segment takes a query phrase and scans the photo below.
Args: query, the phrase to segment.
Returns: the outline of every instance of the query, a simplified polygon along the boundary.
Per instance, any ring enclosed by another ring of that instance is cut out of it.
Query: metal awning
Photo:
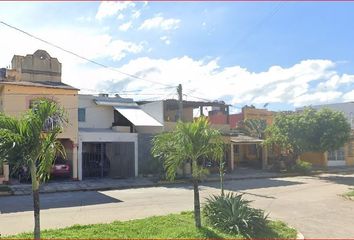
[[[231,142],[237,144],[258,144],[263,142],[263,140],[261,139],[248,136],[244,135],[239,135],[237,136],[232,136],[230,139]]]
[[[134,108],[123,107],[119,106],[113,106],[113,108],[123,115],[126,118],[133,124],[136,126],[151,126],[162,127],[163,125],[155,119],[138,107]]]

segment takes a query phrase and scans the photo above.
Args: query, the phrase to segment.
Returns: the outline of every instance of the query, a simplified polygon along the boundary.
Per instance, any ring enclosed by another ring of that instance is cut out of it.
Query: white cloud
[[[132,17],[134,19],[136,19],[140,17],[141,15],[141,11],[139,10],[135,10],[134,12],[133,10]]]
[[[153,29],[170,30],[176,29],[178,28],[181,21],[180,19],[176,19],[172,18],[166,19],[161,16],[155,16],[155,17],[148,19],[145,20],[139,28],[139,30],[149,30]]]
[[[252,72],[237,65],[225,68],[219,66],[217,59],[206,61],[196,60],[186,56],[170,59],[153,59],[146,57],[140,58],[133,60],[116,70],[138,75],[143,78],[174,86],[179,83],[183,84],[184,90],[190,100],[195,96],[212,100],[216,100],[227,99],[227,103],[236,104],[239,106],[246,104],[257,104],[261,106],[265,103],[286,103],[295,106],[324,103],[344,100],[343,94],[340,90],[322,91],[317,90],[316,86],[321,82],[325,82],[335,76],[343,77],[334,70],[335,65],[332,61],[326,60],[304,60],[290,67],[286,68],[275,66],[270,67],[267,71],[261,72]],[[155,93],[157,88],[161,86],[140,80],[132,79],[124,88],[127,90],[135,90],[140,89],[144,93]],[[117,91],[122,90],[118,88],[114,89],[115,84],[126,80],[126,76],[118,76],[114,77],[107,73],[103,74],[109,82],[106,82],[106,90]],[[101,77],[96,87],[105,82]],[[348,74],[344,79],[351,79]],[[354,98],[354,90],[350,95]],[[136,96],[137,99],[142,97]]]
[[[119,26],[119,30],[122,31],[126,31],[130,29],[132,25],[132,22],[130,21],[125,23],[124,23]]]
[[[117,17],[118,20],[120,20],[124,19],[124,15],[120,13]]]
[[[100,5],[96,14],[96,19],[101,20],[107,17],[109,17],[113,16],[126,9],[132,7],[136,6],[134,5],[136,4],[131,1],[115,1],[117,2],[109,1],[102,1]]]
[[[167,36],[162,36],[161,38],[160,36],[160,40],[164,42],[166,45],[170,45],[171,41],[169,37]]]

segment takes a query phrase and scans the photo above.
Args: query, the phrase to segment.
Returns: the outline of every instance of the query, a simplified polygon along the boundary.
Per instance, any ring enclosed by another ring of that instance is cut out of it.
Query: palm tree
[[[53,164],[55,156],[59,154],[65,155],[64,147],[57,138],[58,134],[62,132],[64,124],[66,121],[63,110],[53,101],[43,98],[33,100],[32,108],[25,113],[21,118],[17,118],[0,114],[0,159],[7,160],[15,165],[28,166],[30,171],[32,186],[35,225],[34,230],[34,239],[40,239],[40,212],[39,189],[40,184],[48,179],[50,174],[50,170]]]
[[[248,136],[255,137],[255,138],[264,139],[265,136],[264,135],[267,124],[265,120],[257,119],[247,119],[240,122],[240,126],[236,129],[238,130],[242,133]]]
[[[218,161],[222,161],[223,157],[223,145],[220,132],[217,130],[211,128],[208,121],[204,116],[195,120],[191,123],[186,123],[178,122],[175,131],[159,134],[153,139],[152,156],[159,158],[163,161],[166,172],[166,177],[170,180],[174,180],[178,169],[184,166],[185,163],[190,163],[192,168],[192,179],[194,191],[194,210],[195,224],[197,228],[201,227],[200,205],[199,192],[199,181],[209,172],[205,167],[205,161],[209,159]]]

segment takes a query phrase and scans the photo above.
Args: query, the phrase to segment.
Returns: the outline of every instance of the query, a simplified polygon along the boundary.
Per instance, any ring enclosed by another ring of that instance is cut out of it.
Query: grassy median
[[[235,235],[225,234],[206,226],[199,230],[194,227],[193,212],[183,212],[179,214],[172,214],[164,216],[156,216],[143,219],[127,221],[118,221],[108,224],[76,225],[67,228],[42,231],[41,238],[115,238],[186,238],[245,238],[241,235]],[[268,228],[264,230],[264,233],[256,237],[261,238],[296,238],[296,230],[290,228],[285,224],[279,221],[269,221]],[[25,233],[9,237],[12,238],[31,238],[33,233]]]

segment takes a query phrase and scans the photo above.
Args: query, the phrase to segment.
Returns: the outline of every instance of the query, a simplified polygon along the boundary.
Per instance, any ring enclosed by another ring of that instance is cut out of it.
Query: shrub
[[[299,159],[293,167],[292,166],[292,171],[304,174],[306,174],[310,173],[312,169],[312,165],[311,163],[300,160]]]
[[[234,193],[229,193],[224,196],[218,196],[214,195],[207,199],[206,204],[203,209],[203,213],[206,218],[206,222],[215,228],[221,231],[226,233],[237,234],[241,234],[245,236],[250,237],[254,236],[258,233],[262,232],[267,226],[267,215],[265,215],[263,210],[251,208],[249,204],[251,201],[246,200],[242,198],[242,195],[232,194]]]

